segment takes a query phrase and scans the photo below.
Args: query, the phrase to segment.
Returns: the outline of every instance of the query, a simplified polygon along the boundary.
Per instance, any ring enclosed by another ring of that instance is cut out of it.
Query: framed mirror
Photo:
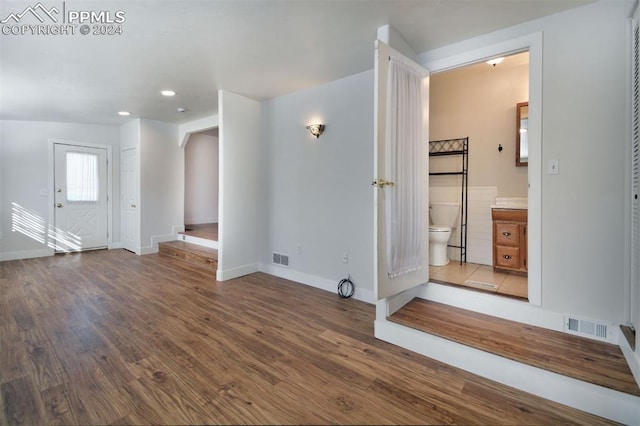
[[[517,103],[516,109],[517,115],[516,150],[516,166],[519,167],[528,165],[528,102]]]

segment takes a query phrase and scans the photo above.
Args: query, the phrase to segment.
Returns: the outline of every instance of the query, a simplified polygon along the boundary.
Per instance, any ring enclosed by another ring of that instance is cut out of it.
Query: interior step
[[[415,298],[387,320],[461,344],[522,363],[569,377],[635,396],[640,396],[640,389],[634,378],[622,352],[618,346],[607,343],[498,318],[426,300]]]
[[[182,241],[172,241],[170,242],[159,243],[159,253],[162,255],[181,259],[192,264],[202,266],[215,271],[217,271],[218,251],[215,249],[194,244]]]

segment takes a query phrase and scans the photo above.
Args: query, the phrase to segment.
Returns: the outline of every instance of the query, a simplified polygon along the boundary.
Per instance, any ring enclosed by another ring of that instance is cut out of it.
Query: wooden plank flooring
[[[183,234],[201,238],[210,240],[214,241],[218,241],[218,223],[211,223],[207,224],[199,224],[185,225],[185,231]]]
[[[640,396],[640,390],[619,347],[615,345],[493,317],[421,299],[414,299],[389,318],[389,320],[488,352],[564,375],[630,394]]]
[[[176,259],[157,255],[138,256],[124,250],[102,251],[0,263],[0,425],[70,424],[346,424],[609,424],[606,420],[504,386],[373,338],[374,306],[260,273],[218,284],[213,273]]]
[[[214,271],[217,269],[218,251],[219,250],[182,241],[172,241],[168,242],[159,243],[159,252],[163,255],[178,258],[193,264],[207,267]]]

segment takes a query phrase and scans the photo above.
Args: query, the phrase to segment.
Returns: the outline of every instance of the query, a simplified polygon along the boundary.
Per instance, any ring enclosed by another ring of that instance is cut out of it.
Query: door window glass
[[[78,152],[67,152],[66,156],[67,168],[66,190],[67,202],[72,203],[97,203],[99,199],[98,155],[94,154]]]

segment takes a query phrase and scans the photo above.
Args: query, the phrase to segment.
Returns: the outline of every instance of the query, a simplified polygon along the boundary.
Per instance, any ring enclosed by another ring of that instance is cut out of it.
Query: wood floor
[[[515,390],[375,339],[373,335],[374,306],[260,273],[218,284],[212,273],[171,257],[155,255],[137,256],[121,249],[0,263],[0,424],[297,424],[607,424],[606,420]]]
[[[211,223],[207,224],[197,224],[185,225],[185,230],[184,234],[187,235],[201,238],[214,241],[218,241],[218,223]]]
[[[510,359],[570,377],[640,397],[640,389],[634,378],[622,352],[618,346],[607,343],[511,321],[499,319],[486,315],[426,300],[414,299],[390,317],[389,320],[441,337]]]
[[[159,242],[159,253],[166,256],[178,258],[187,262],[207,268],[215,273],[217,269],[218,257],[218,250],[182,241]]]

